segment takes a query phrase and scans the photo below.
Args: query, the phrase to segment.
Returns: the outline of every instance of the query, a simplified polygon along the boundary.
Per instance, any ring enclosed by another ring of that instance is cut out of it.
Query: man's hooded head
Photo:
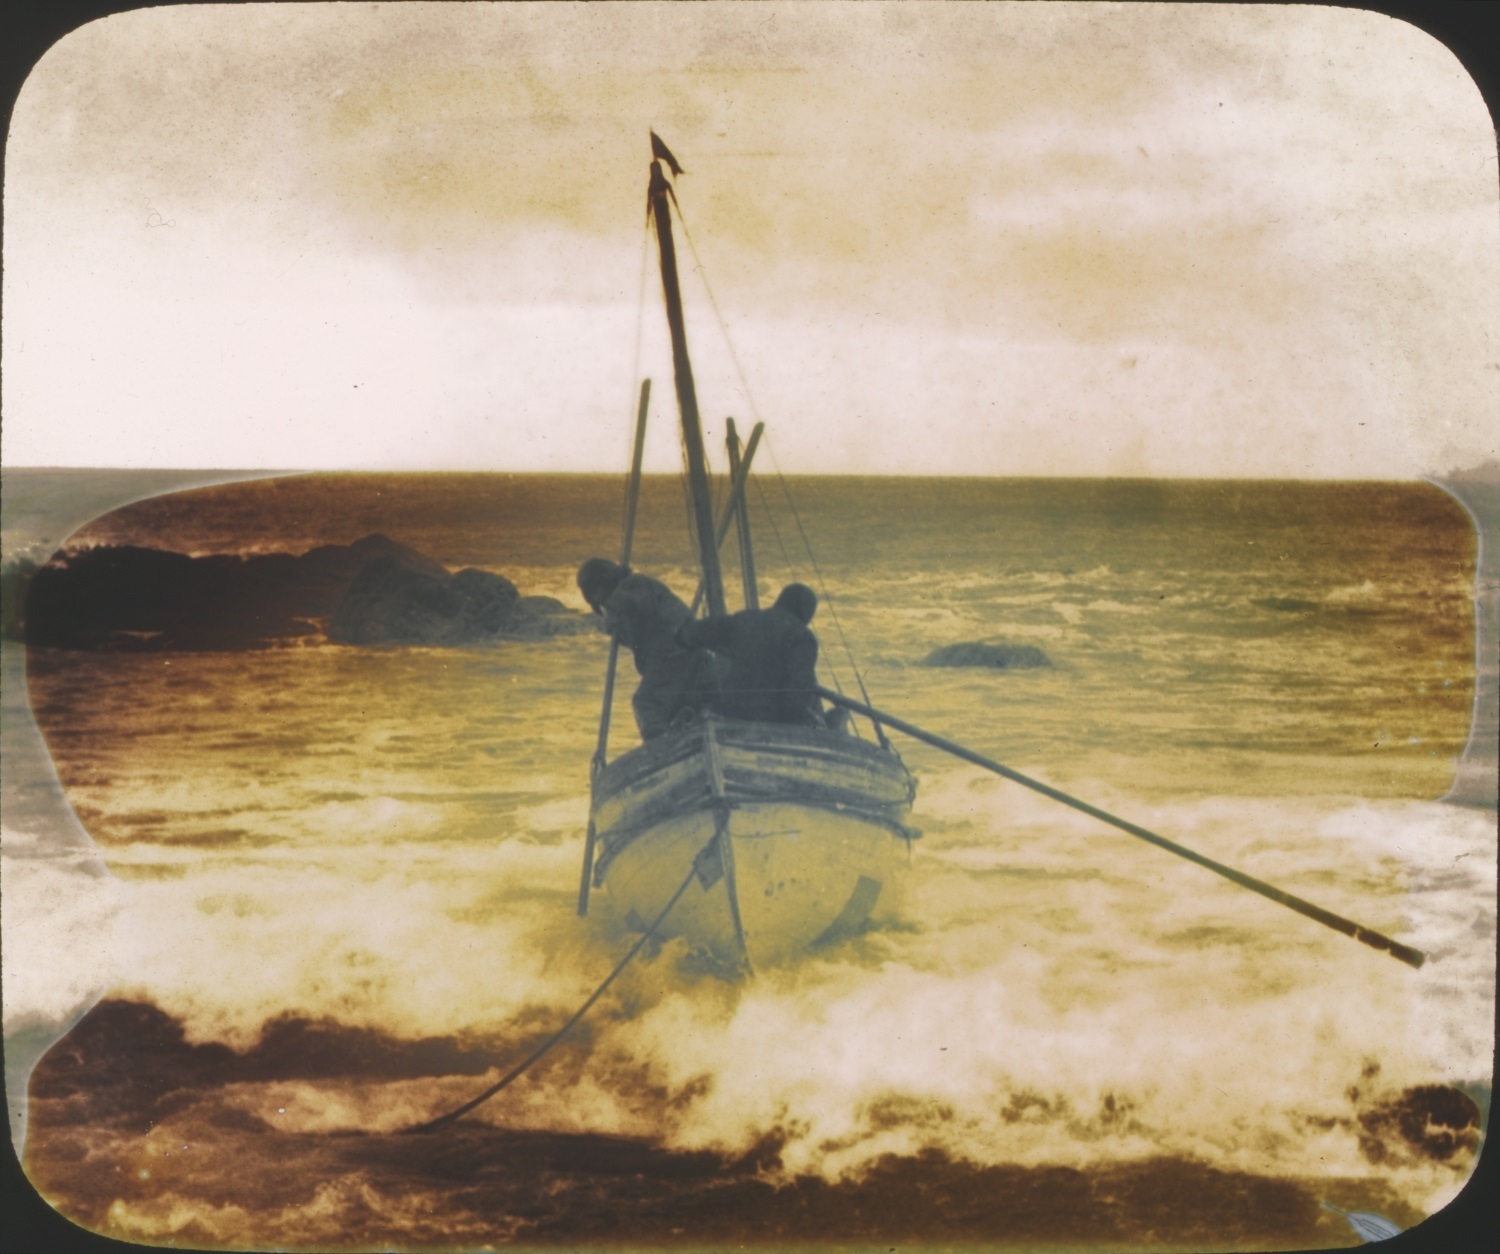
[[[604,603],[619,585],[631,572],[629,567],[602,557],[594,557],[585,561],[578,570],[577,584],[582,595],[595,613],[602,613]]]
[[[774,608],[785,610],[790,613],[805,625],[810,623],[815,613],[818,601],[815,593],[809,586],[799,583],[793,583],[784,587],[777,598]]]

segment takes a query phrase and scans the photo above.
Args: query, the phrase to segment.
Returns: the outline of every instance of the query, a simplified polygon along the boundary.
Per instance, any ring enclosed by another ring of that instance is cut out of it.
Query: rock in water
[[[514,619],[518,606],[523,600],[514,584],[502,576],[475,568],[466,568],[451,577],[449,587],[459,601],[467,638],[491,637],[504,632]]]
[[[559,599],[547,596],[522,596],[503,634],[506,639],[527,641],[549,639],[559,636],[582,634],[597,630],[598,616],[569,610]]]
[[[1033,646],[976,642],[966,642],[937,648],[923,660],[922,665],[934,667],[980,667],[994,669],[1026,669],[1051,667],[1052,663],[1045,653]]]
[[[107,546],[56,556],[32,577],[24,602],[25,637],[30,645],[80,649],[118,647],[160,636],[194,599],[197,565],[186,555],[133,546]]]
[[[516,587],[503,577],[471,568],[451,577],[444,569],[416,568],[393,555],[382,557],[364,567],[351,583],[329,624],[328,637],[335,642],[357,645],[408,645],[455,646],[493,639],[504,631],[520,598]]]
[[[375,533],[361,538],[348,545],[325,545],[317,547],[295,558],[294,582],[315,617],[325,618],[335,613],[353,579],[371,562],[387,557],[412,570],[424,571],[440,578],[447,578],[447,570],[442,564],[380,533]]]
[[[323,545],[297,557],[286,553],[196,556],[133,546],[108,546],[60,553],[39,570],[7,570],[5,582],[5,629],[38,646],[77,649],[229,651],[266,648],[287,640],[325,633],[334,642],[366,646],[468,646],[500,640],[540,640],[592,629],[594,616],[571,611],[551,597],[522,597],[509,579],[474,567],[452,574],[438,561],[378,533],[345,545]]]

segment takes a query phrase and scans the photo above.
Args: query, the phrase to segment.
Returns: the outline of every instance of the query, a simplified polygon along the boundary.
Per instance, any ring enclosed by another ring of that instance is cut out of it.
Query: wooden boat
[[[731,720],[708,713],[606,763],[605,754],[617,648],[612,646],[592,792],[591,814],[578,910],[587,913],[591,889],[599,888],[609,914],[636,932],[653,926],[660,939],[679,937],[718,961],[749,970],[781,963],[859,932],[894,915],[915,831],[906,825],[916,785],[876,722],[874,742],[844,730]],[[727,613],[718,553],[730,516],[715,526],[692,371],[687,351],[668,202],[672,194],[660,162],[681,171],[654,133],[649,202],[656,229],[704,595],[709,614]],[[738,520],[746,607],[758,607],[743,488],[756,436],[741,461],[731,426],[730,461],[736,484],[729,505]],[[632,490],[638,481],[641,435],[639,427]],[[649,389],[643,387],[641,413],[643,420]]]
[[[872,922],[889,918],[898,902],[897,886],[915,833],[904,824],[914,792],[913,780],[893,753],[851,735],[819,729],[725,720],[710,716],[620,756],[596,780],[593,811],[600,851],[596,875],[625,924],[638,930],[657,917],[702,851],[711,851],[698,862],[699,892],[690,887],[658,930],[662,936],[682,936],[720,960],[764,967],[858,933]]]

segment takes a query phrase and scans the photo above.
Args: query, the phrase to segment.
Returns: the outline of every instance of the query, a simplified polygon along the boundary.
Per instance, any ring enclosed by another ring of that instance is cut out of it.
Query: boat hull
[[[895,754],[846,735],[815,729],[711,719],[672,732],[612,762],[595,783],[593,815],[600,851],[595,877],[608,911],[626,926],[640,931],[654,923],[690,873],[696,876],[656,931],[661,938],[683,937],[718,960],[755,969],[781,963],[892,917],[899,903],[899,887],[916,833],[905,824],[915,786]]]

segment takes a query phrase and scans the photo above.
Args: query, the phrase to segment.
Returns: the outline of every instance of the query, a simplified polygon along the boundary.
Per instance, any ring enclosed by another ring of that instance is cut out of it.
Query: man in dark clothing
[[[714,696],[712,659],[703,651],[678,642],[676,632],[692,618],[689,608],[660,581],[603,558],[591,558],[580,567],[577,577],[579,589],[594,612],[603,616],[606,629],[620,644],[632,650],[640,682],[631,702],[642,739],[650,739],[663,733],[682,711],[709,706]]]
[[[816,610],[817,595],[802,583],[785,586],[771,609],[741,611],[733,615],[686,622],[677,632],[677,640],[688,647],[709,647],[728,662],[715,710],[729,718],[820,726],[825,725],[816,691],[817,640],[808,626]]]

